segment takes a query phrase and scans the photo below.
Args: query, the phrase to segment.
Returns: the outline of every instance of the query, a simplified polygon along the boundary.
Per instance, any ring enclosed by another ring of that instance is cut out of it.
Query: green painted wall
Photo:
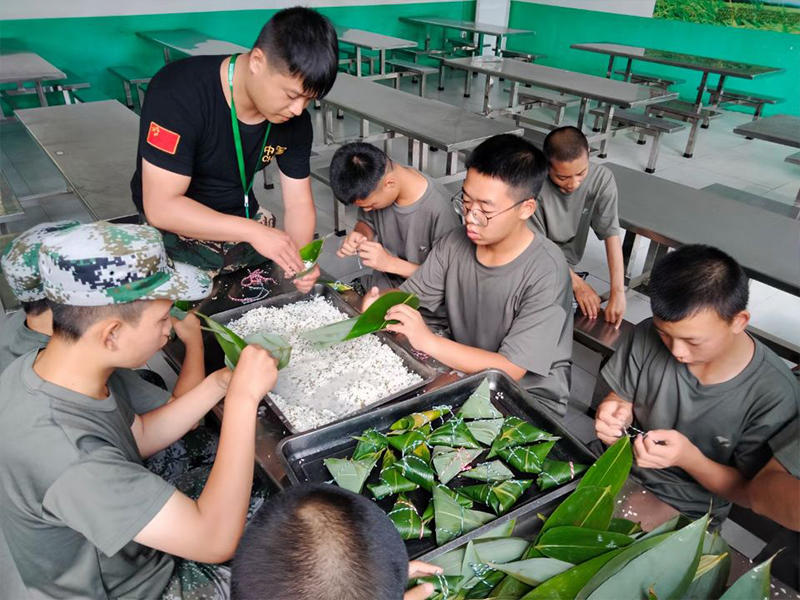
[[[786,100],[774,108],[765,107],[765,114],[782,113],[800,115],[800,35],[715,26],[556,7],[512,0],[509,26],[536,30],[536,36],[509,40],[509,48],[540,52],[549,56],[542,64],[593,74],[605,76],[608,60],[607,56],[571,49],[570,44],[585,42],[612,42],[670,50],[784,68],[786,72],[749,81],[732,77],[725,80],[728,87],[782,97]],[[648,63],[635,63],[641,70],[680,77],[688,82],[674,88],[683,98],[694,100],[701,76],[699,72]],[[624,68],[626,62],[617,58],[614,69]],[[709,76],[710,81],[716,82],[716,76]]]
[[[0,47],[4,38],[14,38],[24,41],[27,46],[59,68],[71,71],[112,97],[125,101],[121,81],[109,74],[106,67],[114,65],[132,65],[140,67],[149,73],[155,73],[164,63],[161,49],[140,39],[135,35],[137,31],[183,28],[195,29],[214,37],[247,46],[252,44],[261,28],[275,11],[271,10],[196,13],[55,19],[13,20],[0,22]],[[399,22],[400,16],[429,15],[460,19],[474,19],[476,1],[409,4],[380,4],[365,6],[328,7],[319,10],[338,25],[348,26],[424,42],[424,28]],[[30,99],[30,106],[37,105],[35,97]]]

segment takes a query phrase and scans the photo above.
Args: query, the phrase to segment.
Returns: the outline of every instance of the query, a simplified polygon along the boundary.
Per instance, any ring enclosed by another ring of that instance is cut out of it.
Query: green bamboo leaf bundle
[[[556,600],[573,599],[588,582],[605,564],[618,555],[621,550],[614,550],[599,556],[563,572],[549,579],[523,596],[520,600]]]
[[[396,464],[396,458],[393,452],[387,448],[384,453],[383,460],[378,482],[373,484],[366,485],[377,501],[394,494],[410,492],[418,488],[419,485],[409,480],[402,475],[402,471]]]
[[[475,573],[475,577],[469,589],[466,591],[465,600],[481,599],[485,599],[500,582],[506,576],[503,572],[493,569],[487,565],[474,565],[473,569]]]
[[[540,429],[525,421],[519,418],[511,416],[506,418],[500,434],[494,442],[487,458],[492,458],[497,455],[499,451],[505,448],[529,444],[537,442],[552,441],[556,441],[560,438]]]
[[[388,516],[393,523],[400,534],[403,540],[420,539],[431,536],[432,532],[423,522],[415,506],[408,499],[404,494],[400,494]]]
[[[428,461],[413,453],[404,456],[395,463],[394,463],[400,471],[403,477],[415,483],[421,487],[429,491],[433,490],[435,476],[434,472],[431,468]]]
[[[363,431],[361,436],[354,437],[358,442],[351,458],[358,460],[365,457],[379,452],[387,447],[388,443],[387,436],[373,428]]]
[[[577,565],[612,550],[630,545],[635,540],[627,535],[582,527],[562,526],[549,529],[540,536],[535,545],[536,549],[546,556]]]
[[[441,483],[446,484],[469,466],[483,451],[482,449],[454,448],[439,446],[435,446],[433,451],[432,462]]]
[[[459,488],[459,493],[488,506],[499,516],[508,511],[519,499],[534,481],[530,480],[508,480],[497,483],[467,486]]]
[[[388,444],[402,453],[403,455],[413,453],[419,446],[426,445],[428,438],[429,428],[411,430],[395,435],[391,435],[387,436]]]
[[[570,563],[549,558],[534,558],[505,564],[489,563],[491,567],[511,576],[519,581],[528,585],[536,586],[541,584],[551,578],[564,572],[573,567]]]
[[[434,586],[434,591],[441,595],[432,597],[444,600],[455,600],[457,592],[457,587],[461,577],[459,576],[449,576],[438,574],[414,579],[411,585],[416,586],[425,583],[430,583]]]
[[[493,405],[490,398],[490,388],[488,379],[484,378],[480,385],[471,395],[458,411],[458,415],[466,419],[493,419],[502,418],[503,415]]]
[[[611,487],[611,495],[616,496],[626,481],[631,468],[633,459],[630,438],[623,435],[619,440],[607,449],[588,470],[579,484],[578,489],[587,486]]]
[[[408,305],[415,309],[419,307],[419,300],[414,294],[396,291],[386,293],[375,301],[362,315],[328,325],[309,331],[299,332],[302,337],[319,346],[328,346],[348,340],[357,338],[367,334],[384,330],[391,322],[385,319],[387,311],[395,305],[404,304]]]
[[[465,508],[472,508],[474,504],[473,500],[444,485],[438,485],[442,493],[449,495],[452,499]],[[433,498],[431,498],[423,514],[423,521],[427,522],[433,519],[435,515]]]
[[[315,240],[299,249],[299,253],[300,257],[304,264],[303,270],[296,274],[294,278],[300,278],[310,273],[316,266],[323,249],[325,238]]]
[[[501,431],[504,420],[501,418],[496,419],[489,419],[475,420],[467,422],[466,426],[475,439],[483,445],[490,446],[494,441]]]
[[[571,462],[573,461],[556,461],[545,459],[542,466],[542,471],[537,478],[537,486],[543,491],[563,484],[573,480],[587,470],[587,465]]]
[[[289,364],[291,356],[292,347],[284,338],[276,334],[264,332],[256,332],[243,338],[247,345],[255,344],[260,346],[269,351],[272,356],[277,360],[277,369],[281,370]]]
[[[390,430],[406,430],[417,429],[429,424],[446,414],[451,412],[451,406],[439,406],[429,410],[412,414],[401,418],[390,426]]]
[[[456,448],[456,447],[474,449],[481,449],[481,446],[469,430],[461,417],[453,417],[431,433],[427,440],[428,444],[432,446],[446,446]]]
[[[545,459],[549,454],[556,442],[550,441],[529,446],[514,446],[501,449],[498,453],[509,465],[524,473],[538,474],[542,472]]]
[[[433,496],[435,531],[437,545],[442,545],[495,519],[493,514],[465,508],[460,504],[449,494],[443,490],[444,486],[437,485],[433,489]]]
[[[770,576],[771,564],[775,556],[758,565],[743,575],[721,596],[720,600],[767,600],[770,596]]]
[[[469,470],[462,473],[462,476],[473,479],[490,482],[503,481],[511,479],[515,476],[501,461],[492,461],[482,463]]]
[[[541,531],[542,536],[549,528],[565,526],[587,527],[598,530],[606,530],[609,525],[614,506],[613,502],[614,498],[610,493],[610,487],[604,488],[593,486],[576,490],[559,505],[545,522]]]
[[[339,486],[355,493],[361,493],[363,486],[365,482],[378,460],[378,455],[358,460],[330,458],[324,460],[324,464]]]

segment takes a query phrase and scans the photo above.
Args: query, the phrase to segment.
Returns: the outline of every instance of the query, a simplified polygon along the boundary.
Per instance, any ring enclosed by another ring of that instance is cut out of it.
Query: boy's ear
[[[537,203],[535,198],[528,198],[520,205],[521,209],[519,214],[521,220],[526,220],[531,217],[534,213],[537,207]]]
[[[750,315],[749,311],[745,310],[735,315],[731,323],[731,327],[734,333],[738,334],[745,330],[750,320]]]
[[[397,184],[395,175],[390,170],[384,177],[382,181],[382,185],[385,190],[391,190],[395,188]]]
[[[122,325],[121,321],[114,319],[111,319],[101,322],[99,331],[100,341],[104,348],[111,351],[116,351],[119,347],[119,341],[120,329]]]

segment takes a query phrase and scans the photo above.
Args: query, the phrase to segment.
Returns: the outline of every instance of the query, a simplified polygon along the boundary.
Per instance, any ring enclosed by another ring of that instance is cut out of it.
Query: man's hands
[[[622,291],[616,291],[612,290],[610,294],[609,300],[605,310],[605,321],[609,323],[613,323],[616,329],[618,330],[623,320],[626,309],[626,298],[624,290]]]
[[[252,344],[243,349],[235,370],[228,386],[228,401],[236,397],[238,402],[251,401],[255,407],[274,386],[278,375],[277,362],[267,350],[260,346]]]
[[[686,436],[675,430],[651,430],[644,435],[637,435],[633,442],[633,450],[636,463],[639,467],[661,469],[671,467],[678,467],[687,470],[686,465],[693,461],[698,449]]]
[[[426,348],[429,341],[437,339],[435,335],[428,327],[419,311],[405,304],[398,304],[389,309],[386,314],[386,321],[397,321],[397,323],[387,325],[386,330],[405,335],[413,348],[422,352],[427,352]]]
[[[305,294],[311,291],[320,275],[320,270],[318,265],[315,265],[313,269],[307,274],[302,277],[295,278],[293,282],[298,291]]]
[[[414,579],[419,577],[440,574],[444,571],[439,567],[419,561],[411,561],[409,564],[409,579]],[[424,600],[433,594],[434,590],[434,586],[430,583],[424,583],[406,591],[402,600]]]
[[[609,399],[602,402],[599,406],[596,413],[595,430],[598,438],[606,445],[610,445],[616,442],[621,436],[625,434],[625,429],[633,423],[633,415],[632,404],[623,400]]]
[[[183,342],[186,347],[193,346],[202,345],[202,333],[201,324],[196,315],[192,312],[188,312],[183,320],[172,317],[172,325],[178,338]]]
[[[346,237],[340,248],[337,252],[337,257],[342,258],[355,255],[358,251],[360,245],[369,239],[363,234],[354,230],[349,233]]]
[[[395,257],[387,251],[380,243],[372,241],[363,241],[358,248],[358,254],[361,259],[363,265],[378,271],[385,272],[393,272],[392,262],[394,261]]]
[[[600,308],[601,300],[599,296],[592,287],[588,284],[580,277],[572,273],[572,279],[574,296],[579,306],[582,313],[591,319],[596,319]]]
[[[305,269],[299,254],[298,249],[288,234],[278,229],[269,227],[253,222],[254,226],[258,228],[255,234],[248,241],[259,254],[273,261],[282,268],[288,277],[292,277]]]

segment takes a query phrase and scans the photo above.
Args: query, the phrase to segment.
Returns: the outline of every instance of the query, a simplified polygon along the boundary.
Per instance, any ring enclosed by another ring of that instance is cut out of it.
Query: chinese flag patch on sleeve
[[[147,142],[154,147],[169,154],[175,155],[180,140],[180,135],[161,126],[151,121],[147,137]]]

